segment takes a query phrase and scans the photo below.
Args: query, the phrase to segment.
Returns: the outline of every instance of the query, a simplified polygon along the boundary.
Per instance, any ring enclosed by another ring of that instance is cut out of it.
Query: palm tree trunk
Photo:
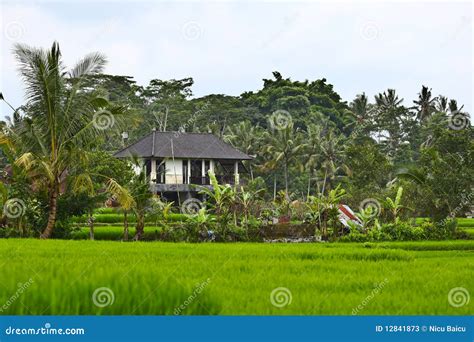
[[[166,105],[165,110],[165,114],[163,131],[166,131],[167,126],[167,122],[169,109]]]
[[[144,219],[143,214],[138,213],[137,216],[136,233],[134,239],[135,241],[141,240],[144,230]]]
[[[284,168],[285,184],[285,193],[287,198],[289,198],[288,191],[288,166],[286,162],[285,161]]]
[[[323,183],[321,194],[324,195],[326,184],[327,174],[327,170],[326,168],[325,173]]]
[[[43,232],[41,233],[40,238],[45,239],[46,239],[50,238],[53,232],[57,216],[57,205],[58,189],[58,185],[56,181],[55,180],[51,186],[50,185],[49,198],[49,208],[47,225]]]
[[[124,212],[124,233],[123,237],[124,241],[128,241],[129,237],[129,233],[128,218],[128,213],[126,209]]]

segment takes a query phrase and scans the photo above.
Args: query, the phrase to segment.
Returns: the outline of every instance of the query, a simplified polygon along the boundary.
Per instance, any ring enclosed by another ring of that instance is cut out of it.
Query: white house
[[[118,158],[138,157],[142,162],[142,166],[150,180],[151,190],[155,193],[166,194],[167,198],[172,193],[190,193],[199,191],[198,186],[210,186],[208,171],[213,171],[220,184],[238,184],[240,180],[239,173],[247,171],[241,161],[253,159],[251,157],[241,152],[212,134],[206,133],[192,133],[152,131],[150,134],[114,154]]]

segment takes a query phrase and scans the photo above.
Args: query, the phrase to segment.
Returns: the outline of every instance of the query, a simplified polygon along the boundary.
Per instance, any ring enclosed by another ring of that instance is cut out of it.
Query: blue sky
[[[49,47],[54,39],[59,41],[66,64],[71,65],[84,54],[93,51],[101,51],[109,58],[106,73],[134,76],[139,84],[146,84],[152,78],[163,79],[193,77],[195,81],[193,88],[195,96],[217,93],[236,95],[261,88],[263,78],[270,78],[272,71],[277,70],[287,77],[297,80],[326,78],[346,101],[351,101],[357,93],[366,92],[370,97],[388,88],[395,88],[405,100],[404,105],[411,106],[422,84],[433,88],[433,95],[441,94],[458,100],[471,114],[473,89],[472,74],[473,65],[472,46],[472,4],[455,2],[286,2],[282,1],[250,2],[219,2],[111,1],[103,2],[81,1],[2,1],[1,5],[0,68],[0,90],[15,107],[23,102],[23,90],[10,49],[15,41],[37,46]],[[0,116],[11,115],[9,107],[0,104]]]

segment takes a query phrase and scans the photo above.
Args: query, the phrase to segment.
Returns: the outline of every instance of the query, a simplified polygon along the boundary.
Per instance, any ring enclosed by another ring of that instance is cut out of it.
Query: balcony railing
[[[229,184],[234,185],[235,183],[235,176],[233,175],[216,175],[216,178],[219,184]],[[200,185],[211,185],[209,176],[204,176],[206,177],[190,177],[190,183],[188,184]],[[158,179],[154,179],[150,181],[155,184],[167,184]],[[188,183],[180,183],[182,184],[186,184]]]
[[[210,183],[209,177],[190,177],[190,184],[201,185],[209,185]]]
[[[216,178],[219,184],[229,184],[233,185],[235,182],[235,176],[233,175],[216,175]],[[203,177],[190,177],[190,184],[203,185],[210,185],[210,178],[207,176]]]

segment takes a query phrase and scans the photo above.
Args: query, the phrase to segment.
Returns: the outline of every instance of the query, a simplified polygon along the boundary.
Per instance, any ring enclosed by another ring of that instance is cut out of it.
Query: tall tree
[[[421,123],[426,120],[431,117],[431,116],[436,110],[436,106],[437,98],[432,96],[431,88],[425,87],[427,86],[423,86],[419,94],[418,92],[418,99],[413,101],[416,106],[415,107],[417,111],[417,117]]]
[[[266,145],[264,147],[264,153],[268,154],[271,158],[267,162],[269,168],[275,167],[280,167],[283,169],[285,184],[285,192],[288,197],[289,183],[289,168],[292,163],[298,161],[304,147],[302,132],[298,129],[295,129],[292,122],[288,122],[284,127],[279,127],[274,123],[269,123],[273,127],[278,127],[265,132]],[[269,119],[273,120],[274,118]]]
[[[308,198],[311,193],[311,180],[316,176],[317,169],[320,164],[321,160],[321,127],[313,124],[308,126],[307,130],[306,143],[303,157],[304,161],[303,163],[307,173],[308,178],[307,193]]]
[[[386,153],[392,159],[396,159],[401,144],[405,137],[406,133],[405,127],[406,129],[409,125],[411,117],[409,110],[402,105],[403,101],[403,98],[399,98],[394,89],[388,89],[388,90],[375,96],[375,122],[377,129],[377,136],[379,143],[383,145]]]
[[[342,175],[343,172],[348,173],[349,170],[344,162],[345,158],[345,152],[344,147],[345,137],[340,134],[337,134],[336,130],[329,128],[320,131],[320,149],[321,157],[320,172],[323,182],[321,192],[322,194],[333,189],[336,182]]]
[[[74,68],[67,72],[62,62],[59,45],[55,41],[49,51],[20,44],[15,45],[14,54],[19,64],[19,71],[25,84],[26,95],[25,116],[20,122],[9,128],[5,138],[10,139],[15,147],[16,157],[15,163],[23,167],[32,181],[39,187],[46,186],[49,196],[47,224],[40,237],[48,238],[52,235],[56,221],[58,196],[60,195],[60,185],[65,184],[71,176],[68,172],[70,166],[83,161],[84,151],[88,149],[96,137],[104,133],[104,118],[110,125],[127,111],[125,107],[111,107],[105,99],[95,96],[83,87],[86,76],[101,73],[106,62],[105,57],[98,53],[89,54],[78,62]],[[81,175],[84,179],[87,175]]]
[[[224,140],[228,142],[237,148],[249,155],[257,157],[257,153],[260,149],[262,143],[263,137],[263,132],[260,126],[252,125],[250,121],[243,121],[235,125],[228,127],[225,135],[224,136]],[[250,171],[251,179],[254,179],[253,173],[252,162],[249,162],[248,165]]]

